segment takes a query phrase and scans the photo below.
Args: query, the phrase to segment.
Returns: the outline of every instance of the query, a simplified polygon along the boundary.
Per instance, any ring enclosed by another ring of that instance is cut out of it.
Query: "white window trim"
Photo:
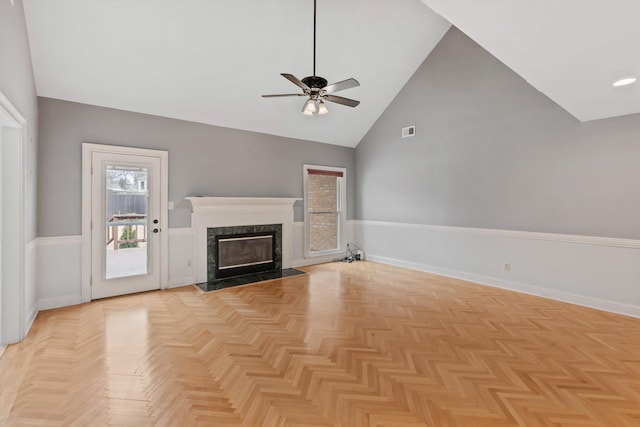
[[[344,253],[346,250],[346,239],[345,235],[346,225],[346,216],[347,206],[346,202],[347,176],[347,168],[339,167],[305,164],[303,166],[304,207],[304,242],[305,258],[313,258]],[[336,172],[343,172],[341,183],[338,187],[339,196],[338,197],[339,208],[338,233],[338,248],[334,250],[320,251],[310,251],[310,227],[308,211],[308,169],[315,169]]]

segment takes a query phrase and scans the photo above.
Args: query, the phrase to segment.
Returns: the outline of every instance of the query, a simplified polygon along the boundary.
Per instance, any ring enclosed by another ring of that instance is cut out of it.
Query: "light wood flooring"
[[[191,287],[119,297],[40,313],[26,341],[8,347],[0,362],[0,425],[89,426],[465,426],[640,426],[640,320],[419,272],[368,262],[326,264],[305,268],[306,275],[203,294]]]

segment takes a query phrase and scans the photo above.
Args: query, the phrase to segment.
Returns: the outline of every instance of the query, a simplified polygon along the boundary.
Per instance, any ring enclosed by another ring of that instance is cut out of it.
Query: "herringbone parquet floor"
[[[311,274],[204,294],[191,287],[121,297],[40,313],[26,341],[8,347],[0,362],[0,425],[91,426],[445,426],[495,427],[518,426],[640,426],[640,320],[371,262],[349,264],[326,264],[305,269]]]

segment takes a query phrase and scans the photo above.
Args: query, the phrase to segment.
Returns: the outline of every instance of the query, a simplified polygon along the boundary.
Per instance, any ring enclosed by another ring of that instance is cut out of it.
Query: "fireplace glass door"
[[[217,278],[229,277],[238,275],[271,270],[275,268],[274,252],[275,252],[275,233],[266,233],[268,234],[250,235],[245,235],[217,236],[216,240],[217,250]]]

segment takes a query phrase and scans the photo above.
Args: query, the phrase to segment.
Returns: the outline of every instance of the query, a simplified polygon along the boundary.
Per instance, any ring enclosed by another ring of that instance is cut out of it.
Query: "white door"
[[[161,162],[160,157],[102,152],[91,152],[91,299],[101,298],[156,289],[160,289],[161,215],[161,184],[160,176]]]

